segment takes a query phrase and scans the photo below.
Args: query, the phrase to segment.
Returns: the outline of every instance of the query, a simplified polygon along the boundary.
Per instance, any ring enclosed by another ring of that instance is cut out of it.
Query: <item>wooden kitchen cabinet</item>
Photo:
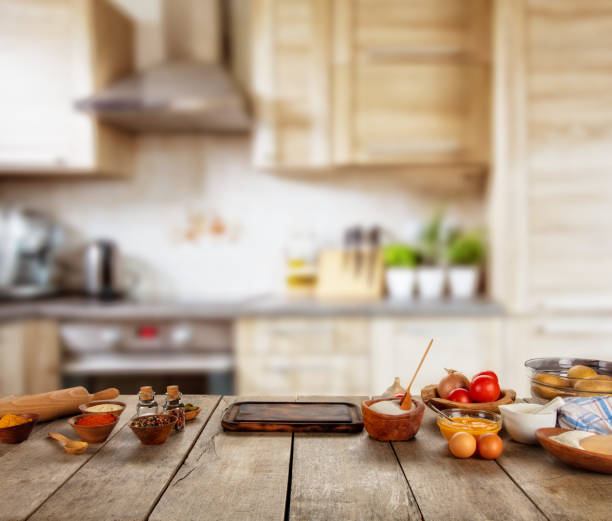
[[[503,317],[451,317],[386,318],[380,317],[372,320],[370,366],[372,380],[373,394],[380,394],[392,383],[395,376],[399,376],[404,387],[408,384],[430,339],[434,337],[434,343],[413,385],[413,390],[416,394],[426,385],[436,383],[446,374],[443,368],[451,368],[462,372],[469,378],[478,372],[485,370],[494,370],[498,375],[503,387],[513,388],[514,383],[504,367],[502,354],[504,329]]]
[[[40,393],[54,390],[60,388],[60,348],[58,330],[56,322],[51,320],[28,320],[0,324],[0,396]]]
[[[490,0],[336,0],[333,16],[333,153],[335,162],[354,164],[467,164],[486,165],[488,161],[490,69],[489,65],[490,35]]]
[[[370,394],[369,347],[369,320],[357,318],[243,318],[236,322],[236,339],[237,393],[254,395],[279,394],[290,394],[334,395],[346,393],[355,395]]]
[[[0,67],[4,70],[0,103],[0,175],[92,175],[101,174],[124,175],[131,173],[133,157],[133,140],[129,134],[102,123],[88,115],[80,113],[74,108],[75,101],[100,89],[132,70],[133,37],[132,25],[128,18],[106,0],[0,0],[0,41],[5,52],[0,53]]]
[[[380,165],[407,164],[477,168],[485,168],[489,161],[490,47],[490,0],[255,0],[253,15],[253,92],[256,116],[254,158],[255,166],[272,169],[302,169],[357,165]]]
[[[498,3],[495,22],[496,41],[495,116],[495,169],[491,193],[491,287],[495,298],[516,312],[599,312],[612,310],[612,157],[610,150],[612,143],[612,53],[612,12],[608,3],[595,0],[572,1],[514,0]]]
[[[330,69],[330,2],[326,0],[253,0],[252,11],[252,41],[253,45],[252,92],[256,112],[253,160],[256,167],[278,169],[327,167],[331,164],[330,135]]]

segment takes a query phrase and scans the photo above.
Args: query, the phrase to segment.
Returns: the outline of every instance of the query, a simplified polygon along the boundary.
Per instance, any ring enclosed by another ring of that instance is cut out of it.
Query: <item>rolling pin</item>
[[[78,406],[85,403],[95,400],[111,400],[115,398],[119,395],[119,390],[115,388],[109,388],[93,394],[89,393],[86,388],[81,386],[34,395],[14,396],[10,396],[0,399],[0,416],[9,413],[17,414],[30,413],[34,413],[39,414],[39,421],[44,421],[67,415],[79,413]]]

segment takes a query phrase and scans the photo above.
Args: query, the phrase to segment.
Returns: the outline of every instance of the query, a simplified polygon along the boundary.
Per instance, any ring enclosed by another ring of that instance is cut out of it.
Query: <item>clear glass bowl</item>
[[[558,396],[565,397],[574,397],[578,396],[585,397],[608,395],[612,396],[612,362],[599,360],[578,358],[535,358],[525,362],[532,397],[539,403],[544,403]],[[598,373],[597,377],[583,378],[567,378],[568,371],[575,365],[582,365],[592,368]]]
[[[457,408],[452,408],[442,411],[452,418],[470,418],[464,422],[450,421],[438,415],[437,424],[442,435],[448,440],[457,432],[467,432],[477,437],[483,434],[496,433],[502,428],[502,419],[500,414],[482,410],[476,410]]]

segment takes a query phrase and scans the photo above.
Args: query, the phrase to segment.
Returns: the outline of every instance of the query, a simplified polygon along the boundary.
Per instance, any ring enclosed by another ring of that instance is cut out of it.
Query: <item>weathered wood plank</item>
[[[29,438],[2,456],[1,461],[3,468],[11,470],[2,473],[0,484],[2,495],[0,514],[0,521],[14,521],[24,519],[30,515],[52,494],[99,451],[117,436],[128,421],[137,401],[136,396],[121,396],[119,399],[127,404],[127,410],[121,416],[118,424],[104,444],[90,444],[85,453],[78,455],[67,454],[57,441],[48,438],[48,432],[58,432],[74,439],[79,438],[64,418],[37,425]]]
[[[504,454],[497,460],[499,464],[542,511],[548,518],[557,521],[609,521],[612,517],[612,476],[577,469],[565,464],[547,452],[542,447],[520,444],[505,436],[504,443]]]
[[[31,520],[55,520],[64,518],[67,512],[73,512],[80,521],[126,520],[145,519],[151,508],[172,478],[220,400],[219,396],[192,396],[184,396],[185,400],[201,407],[202,411],[194,421],[188,423],[182,433],[173,433],[163,445],[155,446],[143,446],[127,426],[100,451],[34,513]]]
[[[308,434],[296,433],[294,438],[290,511],[290,520],[326,520],[331,519],[372,520],[414,520],[422,518],[415,500],[389,443],[373,440],[365,430],[359,434]],[[297,401],[350,401],[359,405],[365,397],[300,397]]]
[[[283,519],[291,453],[291,433],[225,433],[220,424],[222,415],[235,398],[224,397],[219,404],[183,466],[174,478],[150,516],[150,520],[183,521],[207,519],[228,520],[244,519],[257,520]],[[296,399],[290,398],[273,398],[278,401]]]
[[[542,520],[546,519],[527,497],[512,481],[494,461],[483,460],[476,457],[462,460],[456,458],[449,452],[448,444],[441,434],[435,422],[436,415],[427,407],[421,428],[413,440],[404,442],[393,442],[393,446],[412,489],[424,518],[434,520],[479,520],[514,521],[518,519],[525,520]]]

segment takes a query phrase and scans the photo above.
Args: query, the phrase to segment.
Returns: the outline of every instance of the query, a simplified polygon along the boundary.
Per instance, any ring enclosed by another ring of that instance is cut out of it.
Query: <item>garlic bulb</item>
[[[392,385],[386,389],[382,395],[384,397],[390,397],[395,396],[399,394],[405,394],[406,390],[400,385],[400,377],[395,377]]]

